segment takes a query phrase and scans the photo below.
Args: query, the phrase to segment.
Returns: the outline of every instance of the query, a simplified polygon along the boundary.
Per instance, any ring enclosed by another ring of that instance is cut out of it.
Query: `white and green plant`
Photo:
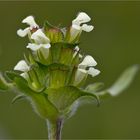
[[[30,26],[24,29],[18,29],[17,34],[21,37],[28,36],[29,42],[26,47],[28,51],[28,54],[24,55],[24,59],[19,61],[12,71],[6,71],[5,74],[1,73],[0,78],[0,90],[5,91],[11,90],[19,94],[13,99],[13,103],[19,99],[24,98],[28,100],[31,104],[35,112],[42,118],[46,121],[48,128],[48,136],[49,140],[61,140],[61,132],[64,122],[75,114],[79,106],[84,103],[94,102],[98,105],[100,104],[100,100],[106,97],[116,96],[129,86],[136,74],[140,66],[135,65],[127,69],[113,85],[109,88],[103,90],[103,83],[94,83],[86,86],[86,80],[89,76],[94,77],[101,73],[98,69],[94,69],[97,63],[92,56],[88,55],[83,55],[82,50],[80,47],[80,42],[79,42],[82,31],[88,32],[92,31],[94,27],[90,25],[85,24],[92,19],[84,12],[80,12],[77,16],[72,22],[72,26],[64,28],[56,27],[52,25],[47,21],[45,22],[43,27],[39,27],[35,21],[33,16],[29,16],[22,21],[22,23],[25,23]]]

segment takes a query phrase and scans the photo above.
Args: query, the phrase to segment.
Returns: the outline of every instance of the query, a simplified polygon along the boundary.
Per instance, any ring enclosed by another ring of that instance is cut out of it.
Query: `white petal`
[[[87,77],[88,73],[87,70],[81,69],[77,69],[75,77],[74,85],[78,85],[81,81],[82,83],[82,79],[83,80]]]
[[[84,12],[80,12],[76,18],[72,21],[72,24],[80,25],[81,23],[85,23],[90,21],[92,19]]]
[[[24,29],[25,30],[19,29],[17,32],[17,33],[20,37],[24,37],[30,32],[30,28],[28,27]]]
[[[51,47],[52,46],[48,43],[49,44],[38,44],[40,45],[33,43],[28,43],[28,46],[27,44],[26,48],[30,48],[32,51],[36,51],[42,47],[47,49]]]
[[[19,75],[26,79],[28,78],[28,74],[25,72],[23,73],[22,73]]]
[[[29,16],[27,17],[21,22],[24,23],[28,24],[31,28],[31,29],[34,28],[39,28],[39,27],[36,23],[33,16]]]
[[[92,31],[94,28],[94,26],[85,24],[82,25],[82,30],[88,32]]]
[[[70,29],[70,42],[74,40],[80,33],[81,35],[82,29],[79,25],[78,25],[72,25]]]
[[[93,77],[98,75],[100,72],[100,71],[96,69],[91,67],[90,69],[89,67],[88,74],[91,75]]]
[[[39,29],[31,35],[31,39],[32,39],[36,42],[34,43],[41,44],[46,44],[50,43],[50,39],[43,33],[41,29]]]
[[[24,72],[29,71],[30,68],[24,60],[21,60],[21,62],[20,60],[14,68],[14,70],[23,71]]]
[[[32,51],[36,51],[41,48],[41,46],[34,43],[28,43],[28,47],[27,45],[26,48],[30,48]]]
[[[89,67],[98,65],[97,64],[97,63],[92,56],[88,55],[84,58],[84,60],[78,65],[80,66]]]

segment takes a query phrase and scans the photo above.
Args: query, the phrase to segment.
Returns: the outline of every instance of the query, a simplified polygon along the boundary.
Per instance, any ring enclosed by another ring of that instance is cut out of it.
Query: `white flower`
[[[97,65],[97,63],[92,56],[88,55],[84,58],[84,59],[78,66],[78,68],[76,72],[75,77],[74,85],[78,85],[79,84],[86,79],[87,76],[90,75],[93,77],[97,76],[100,72],[98,69],[96,69],[92,67]]]
[[[84,58],[84,59],[79,65],[80,67],[84,67],[85,68],[86,67],[90,67],[98,65],[97,64],[97,63],[92,56],[88,55]]]
[[[43,33],[41,29],[39,29],[31,35],[31,39],[32,39],[36,42],[34,43],[41,44],[46,44],[50,43],[50,39]]]
[[[88,71],[87,71],[89,75],[91,75],[93,77],[97,76],[99,73],[100,75],[100,71],[99,70],[92,67],[90,67]]]
[[[32,30],[34,28],[39,28],[39,27],[36,23],[33,16],[29,16],[25,18],[22,22],[23,23],[25,23],[29,25],[30,26],[24,29],[19,29],[17,32],[17,33],[20,37],[24,37],[31,32],[29,31]]]
[[[21,62],[20,60],[14,68],[14,70],[16,70],[20,71],[25,72],[29,71],[30,68],[24,60],[21,60]]]
[[[23,78],[27,79],[28,78],[28,74],[27,73],[30,69],[30,68],[25,61],[26,60],[20,60],[14,68],[14,70],[17,70],[22,72],[24,72],[20,74]]]
[[[90,21],[92,19],[84,12],[80,12],[76,18],[72,21],[72,25],[70,31],[70,41],[73,41],[80,33],[81,35],[82,30],[88,32],[92,31],[94,27],[95,26],[84,24],[82,23],[86,23]]]
[[[88,74],[86,70],[82,69],[80,69],[78,68],[75,75],[74,85],[78,85],[80,83],[85,79],[86,79],[86,78]]]
[[[49,38],[43,33],[41,29],[39,29],[31,35],[31,39],[33,39],[35,43],[28,43],[27,49],[28,48],[29,48],[34,51],[35,51],[41,48],[42,47],[47,49],[51,47]]]

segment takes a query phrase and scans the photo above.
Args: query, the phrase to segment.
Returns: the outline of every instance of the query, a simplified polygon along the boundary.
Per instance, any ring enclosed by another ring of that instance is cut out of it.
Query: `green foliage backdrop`
[[[50,2],[11,2],[0,1],[0,70],[3,71],[12,69],[14,67],[18,60],[22,59],[23,52],[27,43],[27,39],[22,39],[16,35],[16,30],[24,26],[20,23],[22,19],[30,14],[35,16],[38,24],[42,25],[45,19],[49,20],[53,24],[62,24],[63,26],[70,25],[72,20],[79,11],[84,11],[89,14],[92,19],[91,23],[96,27],[93,32],[87,34],[83,33],[81,40],[81,48],[88,54],[92,55],[98,63],[98,67],[101,71],[101,74],[97,77],[89,79],[88,82],[101,81],[105,82],[107,87],[115,80],[124,69],[131,65],[140,63],[140,2],[100,2],[93,1],[87,2],[74,1],[68,2],[60,2],[56,1]],[[66,122],[63,133],[63,138],[76,139],[99,138],[140,138],[140,120],[139,122],[140,114],[139,108],[140,104],[140,88],[139,84],[140,80],[140,74],[138,74],[132,85],[123,94],[116,98],[102,102],[100,107],[89,105],[82,107],[73,118]],[[47,138],[47,132],[44,121],[39,118],[32,110],[27,101],[22,100],[12,105],[11,101],[14,96],[14,93],[0,93],[0,139],[9,138],[23,138],[34,139]]]

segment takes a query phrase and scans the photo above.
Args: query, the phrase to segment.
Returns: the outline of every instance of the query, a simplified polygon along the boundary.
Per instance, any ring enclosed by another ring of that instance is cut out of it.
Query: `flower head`
[[[88,75],[91,75],[93,77],[97,76],[100,72],[99,70],[94,68],[95,67],[92,67],[97,65],[97,63],[92,56],[88,55],[84,58],[84,59],[78,66],[78,68],[75,75],[75,80],[74,84],[77,85],[81,83],[86,79]]]

